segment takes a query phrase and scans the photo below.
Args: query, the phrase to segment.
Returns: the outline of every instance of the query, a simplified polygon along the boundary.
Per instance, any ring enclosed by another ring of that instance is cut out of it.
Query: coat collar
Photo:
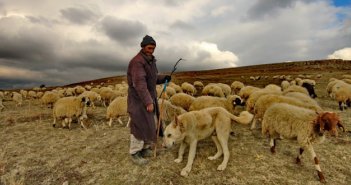
[[[153,62],[156,62],[156,60],[154,56],[152,55],[153,56],[148,56],[143,53],[141,49],[140,52],[140,53],[145,60],[150,64]]]

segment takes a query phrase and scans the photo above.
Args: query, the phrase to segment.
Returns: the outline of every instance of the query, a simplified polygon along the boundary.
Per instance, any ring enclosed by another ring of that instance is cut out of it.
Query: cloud
[[[68,8],[60,10],[60,12],[64,18],[65,18],[71,22],[77,24],[85,24],[85,23],[97,20],[99,17],[100,16],[96,13],[88,9],[84,8],[81,8],[71,7],[69,8]]]
[[[28,70],[26,69],[22,69],[16,68],[0,65],[0,78],[13,79],[34,79],[39,78],[43,75],[40,72]]]
[[[351,60],[351,48],[345,48],[338,50],[329,55],[328,54],[328,59],[336,59]]]
[[[110,16],[106,16],[101,22],[100,29],[111,39],[121,44],[133,45],[139,41],[139,38],[147,33],[147,28],[145,25],[138,21],[136,21],[121,19],[114,17]]]

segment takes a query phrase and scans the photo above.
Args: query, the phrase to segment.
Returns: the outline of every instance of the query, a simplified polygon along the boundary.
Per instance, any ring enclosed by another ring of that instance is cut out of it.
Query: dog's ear
[[[173,128],[176,128],[178,125],[179,121],[177,115],[174,115],[174,121]]]

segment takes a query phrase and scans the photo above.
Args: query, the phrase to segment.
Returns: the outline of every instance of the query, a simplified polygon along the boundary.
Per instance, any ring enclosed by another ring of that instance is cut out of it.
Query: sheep
[[[65,95],[66,97],[70,96],[74,96],[75,94],[75,89],[70,87],[65,90]]]
[[[79,86],[74,87],[74,89],[75,95],[79,95],[83,93],[83,92],[87,90],[83,87],[78,85]]]
[[[193,84],[195,87],[196,88],[203,88],[204,86],[202,82],[200,81],[194,81]]]
[[[317,113],[312,110],[283,103],[278,103],[273,105],[268,109],[264,115],[262,123],[262,135],[268,135],[270,139],[271,152],[275,154],[276,139],[281,136],[288,139],[296,139],[300,146],[299,153],[296,159],[296,164],[301,164],[301,158],[303,151],[307,149],[310,153],[311,156],[314,161],[316,170],[318,175],[321,182],[325,182],[325,179],[319,164],[319,161],[313,148],[312,143],[317,142],[321,142],[325,137],[324,133],[327,131],[333,136],[337,136],[337,131],[336,127],[343,127],[340,122],[340,120],[336,113],[331,112],[327,112]]]
[[[219,97],[225,97],[225,96],[221,87],[215,84],[211,83],[207,85],[203,88],[202,93],[202,95],[214,96]]]
[[[100,90],[100,93],[99,93],[101,97],[104,107],[106,107],[106,103],[110,103],[116,96],[117,98],[117,94],[110,88],[106,87],[102,87]]]
[[[316,111],[323,111],[322,109],[315,100],[311,99],[309,96],[302,93],[296,92],[291,92],[283,96],[271,94],[262,95],[256,102],[253,113],[254,113],[254,118],[251,125],[251,130],[255,129],[257,121],[261,122],[262,119],[266,111],[269,107],[275,103],[287,103],[293,105],[310,109]]]
[[[184,93],[178,93],[174,95],[169,99],[172,104],[178,106],[182,107],[184,110],[188,111],[190,106],[193,102],[195,99],[194,97]]]
[[[224,108],[231,113],[234,114],[236,105],[242,105],[241,98],[237,95],[230,95],[226,98],[216,97],[209,96],[205,96],[197,97],[190,106],[189,109],[189,111],[199,110],[210,107],[222,107]]]
[[[120,118],[122,116],[127,116],[129,117],[127,125],[129,125],[130,119],[129,115],[127,111],[127,97],[117,97],[110,103],[107,109],[106,116],[107,119],[109,119],[108,125],[111,127],[112,126],[113,118],[117,118],[118,122],[122,125],[123,125],[123,123]]]
[[[173,82],[169,82],[169,84],[168,85],[176,90],[177,93],[182,93],[183,91],[181,87]]]
[[[45,92],[43,96],[42,96],[40,100],[41,100],[42,105],[49,105],[50,108],[54,106],[52,105],[60,98],[58,93],[48,91],[46,92]]]
[[[351,75],[349,74],[345,74],[341,76],[343,77],[341,78],[350,79],[351,79]]]
[[[66,123],[68,123],[68,129],[71,129],[71,125],[72,119],[74,117],[78,118],[78,123],[80,123],[83,128],[86,128],[83,122],[83,120],[88,118],[86,112],[87,106],[91,105],[90,104],[90,101],[88,97],[75,97],[71,96],[73,97],[64,97],[57,100],[54,105],[53,110],[53,126],[55,129],[56,125],[56,120],[58,119],[62,119],[62,125],[64,129],[66,127]]]
[[[222,90],[223,93],[225,97],[226,97],[231,94],[231,87],[229,85],[222,83],[216,83]]]
[[[347,84],[337,84],[333,86],[332,93],[337,101],[339,105],[339,109],[342,111],[348,107],[350,107],[351,105],[351,85]]]
[[[246,109],[247,111],[251,113],[255,112],[254,111],[254,106],[256,102],[259,98],[260,96],[268,94],[275,94],[279,95],[283,93],[282,92],[279,86],[276,86],[279,88],[274,88],[274,86],[267,86],[263,89],[260,89],[251,93],[246,102],[245,101]]]
[[[283,91],[287,89],[290,85],[291,84],[287,81],[285,80],[281,82],[281,87]]]
[[[42,97],[44,94],[42,91],[40,91],[36,93],[36,96],[38,99]]]
[[[16,107],[21,106],[22,106],[23,99],[21,94],[17,92],[12,92],[12,96],[11,94],[12,98],[12,99],[15,103],[16,101]]]
[[[314,98],[318,97],[317,96],[315,92],[314,85],[310,84],[312,83],[306,83],[305,81],[302,85],[302,87],[303,87],[307,90],[310,97]]]
[[[290,86],[286,89],[283,91],[283,95],[284,94],[291,92],[299,92],[303,93],[307,95],[309,95],[308,90],[303,87],[296,85],[292,85]]]
[[[240,90],[238,95],[240,96],[243,102],[247,102],[246,101],[253,92],[258,90],[261,88],[250,86],[246,86],[242,88],[240,89],[242,90]]]
[[[177,116],[187,112],[181,107],[173,105],[170,101],[162,99],[159,99],[158,102],[160,109],[160,116],[164,122],[168,123],[172,122],[176,115]]]
[[[27,96],[29,99],[33,99],[37,98],[36,92],[31,90],[29,91],[28,92]]]
[[[342,79],[342,81],[347,82],[345,83],[351,84],[351,79]]]
[[[188,94],[192,96],[195,94],[196,94],[196,88],[191,84],[187,82],[185,82],[181,84],[181,87],[184,93]]]
[[[81,96],[88,97],[90,99],[92,108],[95,109],[95,105],[94,102],[97,101],[101,101],[101,97],[100,94],[97,93],[92,91],[85,91],[78,96]]]
[[[237,95],[241,89],[242,87],[243,89],[244,85],[242,82],[238,81],[234,81],[231,85],[230,88],[231,86],[231,94],[233,94]]]
[[[334,78],[332,79],[333,78],[329,79],[329,83],[327,85],[326,90],[328,95],[332,98],[334,98],[334,94],[332,94],[333,88],[334,86],[338,86],[347,85],[347,83],[341,80],[339,80]]]
[[[166,92],[169,97],[170,97],[177,93],[175,89],[173,87],[167,86],[166,88]]]
[[[26,99],[28,94],[28,91],[24,90],[20,90],[20,93],[24,99]]]

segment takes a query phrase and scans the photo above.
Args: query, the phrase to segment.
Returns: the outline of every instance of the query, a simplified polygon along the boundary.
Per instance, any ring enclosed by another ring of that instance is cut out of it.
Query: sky
[[[170,72],[179,58],[186,59],[178,64],[177,71],[194,71],[294,61],[329,59],[340,59],[351,60],[351,0],[244,0],[97,0],[62,0],[58,1],[46,0],[0,0],[0,89],[25,88],[37,87],[43,84],[47,86],[67,85],[72,83],[114,76],[125,75],[129,61],[140,51],[140,42],[145,35],[150,35],[156,40],[157,46],[154,54],[157,59],[157,65],[160,73]]]

